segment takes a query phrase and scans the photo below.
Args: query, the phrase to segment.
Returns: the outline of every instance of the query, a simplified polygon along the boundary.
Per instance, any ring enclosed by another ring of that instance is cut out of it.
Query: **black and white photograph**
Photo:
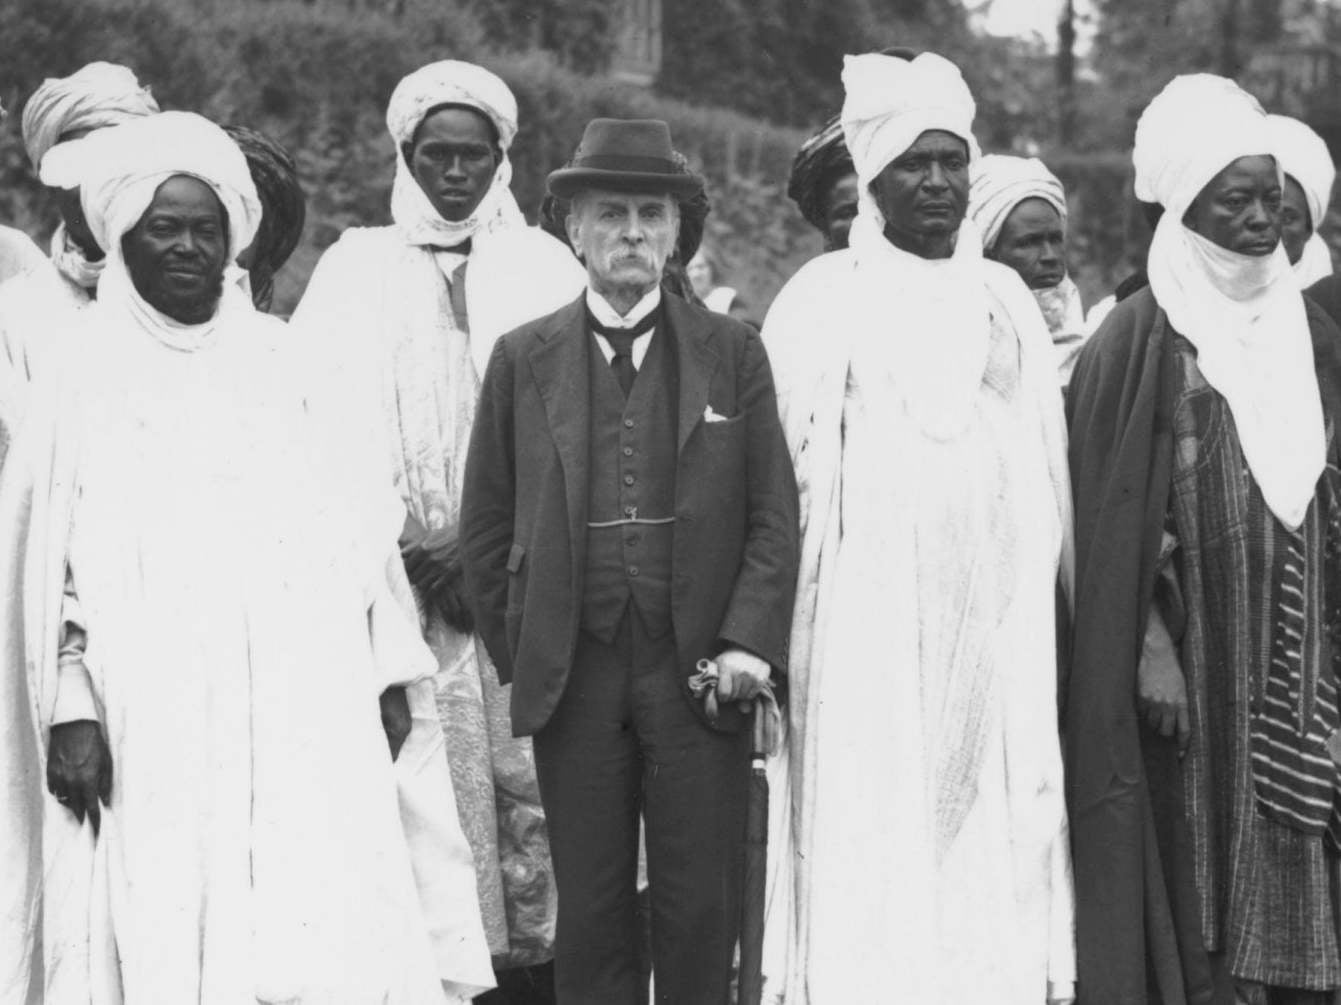
[[[1341,0],[0,0],[0,1005],[1341,1005],[1341,272],[1341,207],[1332,202],[1341,133]]]

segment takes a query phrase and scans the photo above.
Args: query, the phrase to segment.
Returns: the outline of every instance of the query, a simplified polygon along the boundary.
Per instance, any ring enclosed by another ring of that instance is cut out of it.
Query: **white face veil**
[[[1300,526],[1325,464],[1324,424],[1304,303],[1282,246],[1265,256],[1247,256],[1220,247],[1183,225],[1184,216],[1200,192],[1219,173],[1239,158],[1276,154],[1271,131],[1261,104],[1231,81],[1207,73],[1176,77],[1147,107],[1137,124],[1133,156],[1136,198],[1165,207],[1149,252],[1148,270],[1152,292],[1174,328],[1196,346],[1198,365],[1208,383],[1226,399],[1234,418],[1245,458],[1269,508],[1286,527]]]

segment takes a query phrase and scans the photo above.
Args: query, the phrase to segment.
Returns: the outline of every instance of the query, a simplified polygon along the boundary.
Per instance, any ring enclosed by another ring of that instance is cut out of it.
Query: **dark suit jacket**
[[[584,295],[567,307],[509,333],[497,342],[485,375],[466,468],[461,520],[461,555],[478,627],[503,682],[513,685],[511,708],[514,734],[531,735],[547,722],[563,691],[577,642],[585,563],[590,425],[588,342]],[[793,469],[780,425],[770,367],[760,337],[746,325],[664,295],[666,330],[655,335],[672,340],[679,370],[678,448],[671,599],[680,670],[686,682],[696,661],[734,644],[767,659],[777,675],[784,675],[799,559],[798,499]],[[739,729],[741,718],[725,709],[717,728]],[[707,406],[727,421],[704,422]]]

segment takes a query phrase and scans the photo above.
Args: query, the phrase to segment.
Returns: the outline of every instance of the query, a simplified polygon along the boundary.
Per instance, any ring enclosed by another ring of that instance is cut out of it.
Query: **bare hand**
[[[716,692],[719,701],[736,700],[743,711],[748,711],[751,701],[759,694],[770,677],[771,669],[767,661],[743,649],[732,647],[720,654],[716,660],[719,676]]]
[[[428,532],[409,515],[400,540],[402,558],[409,578],[416,588],[438,608],[449,625],[458,631],[467,632],[473,630],[473,618],[464,598],[464,579],[456,531],[449,527]]]
[[[100,800],[103,805],[110,805],[113,772],[110,751],[98,722],[91,720],[78,720],[51,726],[47,770],[47,788],[59,802],[73,813],[81,825],[87,814],[96,837],[100,828]]]
[[[1138,708],[1151,729],[1166,738],[1176,737],[1180,757],[1186,753],[1191,735],[1189,707],[1186,684],[1176,647],[1162,619],[1153,613],[1143,643],[1138,672]]]
[[[406,690],[403,686],[393,686],[386,689],[379,698],[382,724],[389,744],[393,763],[397,758],[411,731],[412,721]]]

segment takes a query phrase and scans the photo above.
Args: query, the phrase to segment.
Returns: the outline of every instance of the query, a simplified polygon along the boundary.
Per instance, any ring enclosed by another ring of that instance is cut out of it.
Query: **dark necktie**
[[[630,328],[614,328],[602,325],[588,309],[587,316],[588,324],[594,333],[606,339],[614,352],[610,365],[626,399],[631,391],[637,373],[632,358],[633,345],[637,338],[651,331],[656,325],[659,310],[654,310]]]

